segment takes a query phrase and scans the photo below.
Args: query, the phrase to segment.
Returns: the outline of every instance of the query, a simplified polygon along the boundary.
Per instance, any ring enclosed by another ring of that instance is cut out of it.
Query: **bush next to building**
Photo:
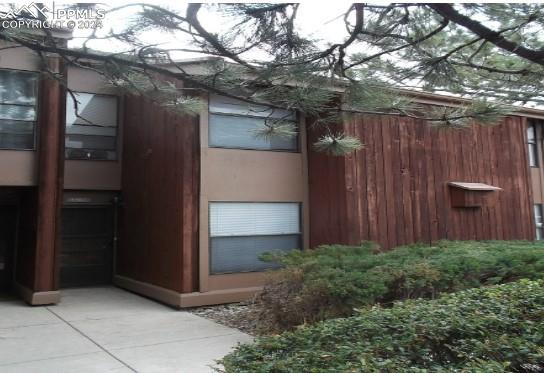
[[[398,300],[420,298],[434,298],[444,292],[451,292],[488,285],[507,283],[523,278],[536,279],[544,277],[544,243],[536,242],[504,241],[473,242],[469,241],[442,241],[432,246],[424,245],[406,246],[382,253],[373,243],[364,243],[358,247],[336,246],[324,246],[308,251],[295,251],[283,256],[269,256],[265,259],[280,262],[285,268],[270,274],[270,281],[257,301],[260,312],[260,324],[264,332],[287,330],[299,325],[327,319],[352,315],[355,309],[377,304],[387,305]]]
[[[436,300],[410,300],[396,303],[391,307],[374,306],[360,311],[354,316],[325,321],[276,336],[261,337],[252,345],[242,345],[221,361],[226,372],[505,372],[544,372],[544,280],[532,281],[526,279],[507,284],[464,290],[456,293],[446,294]],[[483,263],[478,268],[483,268],[495,261],[474,243]],[[512,262],[505,258],[503,267],[506,272]],[[489,247],[499,245],[498,250],[509,252],[498,244],[488,243]],[[524,251],[525,244],[514,244]],[[481,272],[481,276],[490,278],[487,273]],[[399,260],[403,257],[403,253],[397,253]],[[474,267],[467,265],[468,270]]]

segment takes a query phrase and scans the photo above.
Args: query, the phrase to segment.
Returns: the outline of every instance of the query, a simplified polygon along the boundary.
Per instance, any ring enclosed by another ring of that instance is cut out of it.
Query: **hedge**
[[[441,293],[510,282],[523,278],[536,279],[544,277],[544,242],[502,241],[475,242],[471,241],[442,241],[432,246],[424,245],[406,246],[382,253],[373,243],[364,243],[357,247],[339,246],[323,246],[313,250],[292,252],[282,256],[269,255],[263,259],[279,262],[284,268],[273,273],[257,303],[260,310],[260,325],[264,332],[288,330],[298,325],[339,317],[351,316],[355,309],[379,303],[388,304],[397,300],[420,298],[435,298]]]
[[[388,308],[376,306],[360,311],[356,316],[325,321],[276,336],[260,337],[254,345],[242,345],[221,360],[225,372],[419,372],[544,372],[544,281],[521,280],[513,283],[466,290],[451,294],[446,294],[435,300],[410,300],[396,303]]]

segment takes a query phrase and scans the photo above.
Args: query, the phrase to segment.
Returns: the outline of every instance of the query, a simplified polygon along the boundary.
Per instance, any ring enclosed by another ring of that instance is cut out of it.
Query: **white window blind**
[[[273,150],[296,151],[298,147],[298,141],[297,136],[290,137],[274,136],[267,138],[257,137],[255,132],[264,127],[274,121],[289,122],[296,126],[296,116],[294,111],[274,109],[259,105],[253,105],[237,100],[215,95],[211,95],[209,103],[209,146],[214,147],[248,149],[263,150]]]
[[[212,274],[259,271],[277,267],[277,265],[260,261],[259,257],[263,252],[286,251],[300,248],[301,242],[300,205],[296,203],[250,203],[212,202],[210,206],[210,270]]]
[[[244,236],[267,235],[296,234],[300,233],[300,211],[298,203],[231,203],[215,202],[210,204],[210,233],[212,237],[227,236]]]

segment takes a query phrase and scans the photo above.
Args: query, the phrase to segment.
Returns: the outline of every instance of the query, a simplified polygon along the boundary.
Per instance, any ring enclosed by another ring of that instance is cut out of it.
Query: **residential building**
[[[544,111],[523,109],[493,127],[476,125],[464,130],[443,130],[417,120],[391,116],[362,116],[344,120],[338,127],[361,137],[366,147],[343,158],[315,152],[311,145],[321,134],[299,113],[257,107],[206,92],[200,92],[204,106],[199,116],[176,115],[139,96],[120,95],[94,71],[71,66],[66,69],[55,55],[48,57],[49,65],[64,75],[74,98],[57,81],[40,72],[40,60],[30,50],[20,47],[0,51],[0,285],[16,290],[30,305],[59,303],[64,287],[113,284],[176,307],[183,307],[245,300],[259,290],[265,281],[264,271],[275,266],[258,260],[259,254],[271,250],[308,249],[324,243],[356,244],[363,240],[375,241],[385,248],[417,242],[431,242],[441,239],[541,239],[544,233],[542,218],[544,183],[542,143]],[[264,115],[278,115],[298,125],[297,138],[264,140],[251,134],[264,120]],[[424,104],[460,105],[464,100],[419,92],[416,99]],[[186,69],[205,72],[208,59],[185,61]],[[76,116],[74,97],[79,103]]]

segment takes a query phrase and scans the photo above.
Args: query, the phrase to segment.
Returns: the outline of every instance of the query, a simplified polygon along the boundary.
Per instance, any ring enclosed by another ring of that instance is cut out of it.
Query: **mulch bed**
[[[258,320],[256,308],[252,302],[241,302],[243,303],[238,303],[190,308],[185,310],[199,316],[209,319],[223,325],[237,329],[245,333],[255,336],[258,334],[257,331]]]

